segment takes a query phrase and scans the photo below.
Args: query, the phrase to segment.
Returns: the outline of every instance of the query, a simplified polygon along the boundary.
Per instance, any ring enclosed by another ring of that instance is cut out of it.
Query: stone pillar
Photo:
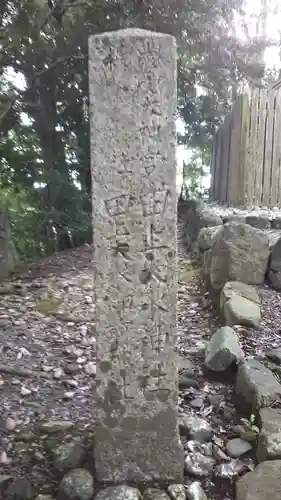
[[[176,45],[173,36],[135,29],[128,29],[89,37],[89,77],[93,202],[94,248],[94,267],[95,323],[97,338],[97,424],[94,449],[97,480],[107,483],[165,481],[182,481],[183,457],[178,431],[177,412],[178,389],[177,360],[175,351],[177,286],[176,263],[176,130],[175,126],[176,98]]]

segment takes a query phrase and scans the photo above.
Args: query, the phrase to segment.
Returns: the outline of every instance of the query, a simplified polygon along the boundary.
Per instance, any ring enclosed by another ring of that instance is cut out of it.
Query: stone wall
[[[183,222],[184,239],[187,250],[190,254],[192,259],[199,260],[202,265],[202,274],[209,290],[217,296],[227,281],[240,281],[249,285],[261,285],[266,282],[276,290],[281,290],[281,213],[277,211],[262,210],[250,212],[242,209],[205,204],[200,201],[193,201],[181,203],[179,207],[179,216]]]

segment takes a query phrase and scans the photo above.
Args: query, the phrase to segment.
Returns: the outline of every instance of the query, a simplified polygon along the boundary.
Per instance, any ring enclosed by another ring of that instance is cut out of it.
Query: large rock
[[[35,491],[33,487],[27,478],[18,478],[13,481],[8,487],[5,492],[5,500],[30,500],[34,499]]]
[[[234,363],[239,362],[244,356],[243,352],[240,346],[236,332],[231,328],[226,326],[217,330],[214,334],[211,339],[208,343],[206,347],[205,360],[205,366],[210,370],[220,372],[224,371],[228,368]]]
[[[222,219],[219,215],[214,212],[216,211],[211,210],[208,208],[203,208],[202,210],[198,210],[198,228],[199,230],[204,227],[210,227],[219,226],[223,224]]]
[[[271,223],[268,217],[265,216],[249,215],[246,218],[246,223],[255,228],[262,229],[270,229],[271,227]]]
[[[201,229],[198,236],[197,241],[198,248],[203,251],[210,249],[213,245],[217,234],[220,228],[220,226],[216,226],[214,227],[205,227],[201,228]]]
[[[87,470],[83,469],[74,469],[67,473],[62,479],[59,486],[59,500],[91,500],[93,496],[94,492],[94,483],[93,478]]]
[[[58,472],[63,473],[75,468],[79,468],[82,464],[86,452],[85,448],[82,443],[74,441],[64,443],[58,446],[54,451],[54,459],[53,463],[54,467]]]
[[[210,441],[212,438],[212,429],[209,423],[203,419],[195,416],[185,415],[180,418],[179,424],[181,435],[187,436],[190,440],[194,440],[200,442]]]
[[[246,217],[242,215],[236,214],[229,214],[231,215],[227,215],[224,217],[223,218],[224,223],[230,222],[244,224],[246,223]]]
[[[225,324],[231,326],[238,325],[242,325],[252,327],[259,327],[261,320],[261,311],[260,306],[254,303],[243,297],[236,295],[226,302],[223,311],[225,320]]]
[[[242,408],[245,412],[247,410],[254,412],[261,408],[270,406],[273,402],[281,402],[281,386],[270,370],[257,360],[253,359],[247,359],[239,365],[236,378],[236,398],[237,406]]]
[[[228,455],[233,458],[237,458],[247,453],[252,449],[252,444],[240,438],[236,438],[229,440],[226,444],[226,450]]]
[[[220,291],[227,281],[240,281],[245,283],[254,285],[263,283],[267,268],[269,253],[269,241],[268,236],[261,231],[245,224],[226,223],[216,235],[215,241],[211,251],[212,253],[209,272],[209,281],[212,289],[216,291]]]
[[[279,238],[272,248],[270,257],[268,274],[268,278],[273,288],[277,290],[281,290],[281,238]]]
[[[238,295],[256,304],[260,305],[261,301],[260,295],[254,287],[246,284],[240,281],[228,281],[224,286],[221,292],[221,297],[220,304],[222,308],[225,303],[233,297]]]
[[[281,410],[273,408],[262,408],[259,413],[259,416],[261,431],[258,437],[258,442],[256,454],[257,456],[257,460],[260,462],[268,460],[272,460],[281,459]]]
[[[226,283],[221,292],[220,299],[220,308],[226,325],[232,326],[237,325],[243,325],[253,327],[259,327],[261,319],[260,298],[254,287],[237,281],[233,281]]]
[[[280,459],[275,461],[267,461],[262,463],[253,471],[248,473],[238,480],[236,484],[236,500],[265,500],[269,498],[272,500],[276,500],[281,498],[281,463]]]

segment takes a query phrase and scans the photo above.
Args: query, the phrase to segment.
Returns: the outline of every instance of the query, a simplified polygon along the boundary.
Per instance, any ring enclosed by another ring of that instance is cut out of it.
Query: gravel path
[[[95,371],[95,336],[92,322],[94,306],[92,302],[92,288],[91,247],[86,246],[55,255],[19,274],[0,288],[1,299],[0,306],[0,457],[1,473],[28,477],[41,493],[53,492],[55,478],[52,473],[48,452],[48,425],[54,421],[67,421],[66,426],[74,426],[76,432],[91,433],[94,424],[95,406],[93,386]],[[204,372],[202,358],[205,343],[219,325],[217,316],[201,286],[199,278],[191,267],[181,240],[181,221],[179,221],[178,253],[179,261],[178,330],[179,370],[180,374],[179,415],[193,415],[204,419],[212,428],[214,436],[209,448],[183,438],[186,454],[199,452],[207,457],[211,455],[215,465],[214,472],[197,478],[201,483],[209,500],[225,500],[234,498],[234,485],[238,476],[254,468],[254,459],[250,452],[241,459],[231,459],[226,453],[226,442],[236,436],[234,427],[241,423],[240,416],[236,414],[232,399],[235,374],[233,370],[215,378]],[[263,286],[261,292],[263,299],[263,320],[259,330],[239,328],[239,335],[245,353],[263,360],[267,349],[281,346],[281,295]],[[187,475],[186,484],[195,479]],[[61,439],[61,433],[57,433],[56,442]]]

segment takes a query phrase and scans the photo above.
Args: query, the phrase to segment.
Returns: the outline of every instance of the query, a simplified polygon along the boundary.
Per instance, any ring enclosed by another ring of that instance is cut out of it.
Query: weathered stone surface
[[[275,219],[274,217],[271,223],[271,228],[276,230],[280,230],[281,228],[281,217],[276,217]]]
[[[212,257],[212,249],[209,249],[204,252],[202,260],[202,275],[209,283],[209,278],[211,265]]]
[[[67,473],[62,479],[59,486],[59,500],[91,500],[93,496],[94,492],[94,485],[93,478],[90,473],[86,470],[82,469],[74,469]]]
[[[208,500],[206,495],[200,483],[201,482],[195,481],[186,487],[186,491],[187,499],[190,500]]]
[[[281,410],[273,408],[262,408],[259,413],[259,416],[261,431],[258,437],[258,442],[256,454],[258,462],[269,460],[281,459]]]
[[[182,484],[170,484],[167,490],[169,495],[172,500],[186,500],[186,493],[185,486]]]
[[[185,457],[185,470],[187,473],[197,477],[205,477],[211,474],[215,465],[215,461],[211,457],[203,455],[202,453],[196,451],[189,454]]]
[[[261,304],[261,299],[256,289],[252,286],[244,283],[240,281],[228,281],[224,286],[221,292],[220,299],[220,307],[222,308],[224,304],[234,296],[238,295],[246,299],[259,305]]]
[[[244,356],[243,352],[240,346],[236,332],[231,328],[226,326],[217,330],[214,334],[211,339],[208,343],[206,347],[205,360],[205,366],[210,370],[219,372],[224,371],[229,368],[232,364],[240,361]]]
[[[281,348],[275,348],[277,349],[273,349],[267,352],[266,353],[267,358],[280,365],[281,363]]]
[[[280,459],[275,461],[267,461],[258,465],[254,471],[248,473],[238,480],[236,484],[236,500],[264,500],[268,498],[277,499],[281,498],[281,463]]]
[[[246,223],[255,228],[262,229],[269,229],[271,228],[271,224],[269,220],[269,218],[262,216],[248,215],[246,218]]]
[[[274,402],[281,402],[281,386],[270,370],[257,360],[253,359],[247,359],[239,365],[236,378],[236,400],[237,406],[242,406],[246,410],[245,406],[250,408],[254,412],[258,409],[269,406]]]
[[[209,441],[212,437],[212,429],[209,423],[203,419],[187,415],[183,415],[179,422],[181,434],[186,436],[193,440],[200,442]]]
[[[235,438],[230,440],[226,443],[226,450],[229,456],[235,458],[237,458],[243,455],[248,452],[252,449],[252,444],[239,438]]]
[[[220,229],[220,225],[213,227],[202,227],[200,231],[197,240],[197,244],[200,250],[204,251],[210,249],[214,243],[216,236],[216,235]]]
[[[223,218],[224,223],[230,222],[235,223],[245,224],[246,222],[246,217],[241,215],[236,214],[232,214],[224,217]]]
[[[5,500],[31,500],[34,498],[35,492],[34,488],[28,480],[29,479],[23,478],[18,478],[20,479],[15,479],[13,483],[9,485],[5,492]]]
[[[97,363],[96,386],[98,403],[95,439],[95,464],[97,479],[105,483],[160,481],[182,481],[183,469],[183,454],[178,435],[177,414],[178,383],[176,354],[174,350],[176,331],[176,187],[175,180],[176,158],[176,131],[174,117],[177,105],[176,90],[176,46],[174,38],[168,35],[135,29],[130,29],[89,37],[89,60],[92,169],[93,189],[94,269],[95,322],[97,334]]]
[[[169,500],[169,496],[165,490],[163,490],[156,488],[147,488],[143,493],[143,500]]]
[[[268,236],[261,231],[246,224],[242,224],[226,223],[218,233],[217,233],[214,244],[211,250],[211,260],[209,268],[209,276],[210,284],[213,290],[221,290],[227,281],[241,281],[247,284],[254,285],[263,283],[267,268],[269,253],[269,241]]]
[[[85,454],[85,448],[82,443],[74,441],[64,443],[54,449],[54,459],[53,463],[54,467],[57,471],[61,473],[66,472],[74,468],[78,468],[82,465]]]
[[[142,496],[139,490],[136,488],[125,485],[121,485],[114,487],[110,487],[100,490],[96,496],[95,495],[95,500],[141,500]]]
[[[259,305],[243,297],[235,294],[232,298],[227,301],[224,305],[223,312],[224,318],[226,325],[232,326],[237,325],[242,325],[252,327],[259,327],[261,320],[261,310]]]
[[[279,238],[276,242],[271,249],[269,264],[268,277],[271,284],[273,288],[277,290],[281,290],[281,238]]]
[[[223,224],[222,219],[220,216],[213,211],[207,208],[203,208],[202,210],[198,211],[199,226],[199,230],[200,229],[204,227],[210,227],[219,226]]]

